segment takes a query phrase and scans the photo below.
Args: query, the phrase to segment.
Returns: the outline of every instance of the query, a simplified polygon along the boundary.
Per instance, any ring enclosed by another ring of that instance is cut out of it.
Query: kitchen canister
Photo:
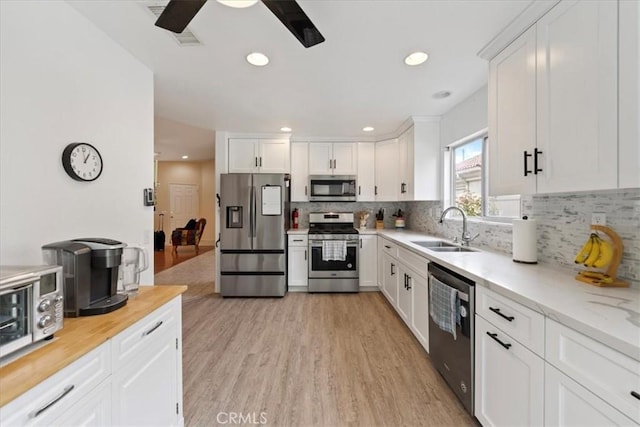
[[[513,261],[516,262],[530,264],[537,264],[537,247],[536,224],[536,220],[530,219],[526,216],[521,219],[513,219],[512,240],[512,247]]]

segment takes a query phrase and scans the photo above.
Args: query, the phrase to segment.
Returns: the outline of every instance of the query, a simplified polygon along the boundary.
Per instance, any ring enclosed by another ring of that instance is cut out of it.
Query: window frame
[[[467,216],[467,219],[474,221],[482,221],[506,223],[510,223],[514,218],[518,218],[522,212],[522,195],[517,195],[520,201],[519,214],[516,216],[492,216],[488,215],[489,188],[489,173],[488,169],[489,161],[489,154],[488,145],[489,141],[488,128],[483,129],[456,141],[446,146],[444,162],[448,167],[444,169],[443,180],[445,184],[443,191],[445,196],[443,201],[446,206],[456,206],[456,186],[455,157],[454,153],[457,148],[474,141],[482,138],[482,142],[481,197],[482,201],[481,208],[481,215],[477,216]]]

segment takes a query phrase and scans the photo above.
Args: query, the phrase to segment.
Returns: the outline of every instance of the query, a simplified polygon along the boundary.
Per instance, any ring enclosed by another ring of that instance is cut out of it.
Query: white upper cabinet
[[[290,170],[289,139],[254,139],[230,138],[228,146],[229,173],[289,173]]]
[[[305,142],[293,142],[291,145],[291,201],[296,202],[304,202],[308,201],[308,178],[309,174],[308,169],[309,144]]]
[[[489,93],[489,144],[490,194],[495,195],[565,192],[616,188],[618,184],[618,23],[618,1],[581,1],[565,0],[555,6],[490,62]]]
[[[528,194],[535,193],[535,180],[529,174],[525,177],[523,156],[525,152],[531,153],[536,145],[536,77],[535,59],[536,49],[536,29],[534,25],[490,62],[490,73],[488,85],[489,131],[489,185],[491,194]],[[534,161],[529,160],[528,164],[532,166]]]
[[[375,143],[357,143],[357,183],[358,187],[357,192],[357,201],[375,201]]]
[[[376,201],[398,201],[399,180],[398,161],[399,157],[398,152],[398,139],[389,139],[391,140],[380,141],[375,144],[375,197]]]
[[[309,149],[309,175],[356,175],[357,171],[357,143],[311,143]]]
[[[543,171],[538,174],[537,191],[543,193],[586,190],[609,189],[617,187],[617,23],[618,16],[617,1],[565,1],[560,3],[537,22],[537,146],[542,152],[541,166]]]
[[[417,121],[398,138],[399,168],[399,175],[398,200],[414,201],[419,200],[440,200],[440,144],[439,121],[432,119],[425,119],[425,121]]]

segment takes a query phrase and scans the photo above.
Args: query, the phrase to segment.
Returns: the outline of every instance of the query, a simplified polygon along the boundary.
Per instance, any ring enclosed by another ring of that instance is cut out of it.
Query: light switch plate
[[[593,214],[592,212],[592,219],[591,224],[593,225],[597,225],[606,226],[606,215],[607,214],[603,213],[594,212]]]

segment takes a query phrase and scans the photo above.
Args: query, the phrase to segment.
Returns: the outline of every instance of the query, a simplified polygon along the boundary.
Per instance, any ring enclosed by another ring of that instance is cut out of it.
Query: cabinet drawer
[[[429,262],[426,258],[420,256],[406,249],[402,248],[398,248],[398,259],[417,273],[418,273],[424,278],[428,277],[428,273],[427,266]]]
[[[110,343],[106,342],[63,369],[0,409],[0,425],[5,426],[49,425],[65,411],[87,394],[111,374],[110,353]]]
[[[382,248],[384,252],[395,258],[398,258],[398,245],[395,244],[386,239],[382,239]]]
[[[608,403],[640,424],[640,400],[632,395],[632,391],[640,395],[640,362],[630,358],[605,345],[567,327],[549,319],[547,323],[546,344],[546,361],[557,368],[592,392],[601,399]]]
[[[172,330],[177,334],[177,325],[180,324],[178,317],[181,312],[180,310],[181,298],[177,297],[168,303],[153,312],[134,324],[123,332],[115,336],[112,340],[113,370],[116,371],[128,363],[144,350],[142,349],[156,343],[156,337],[163,337],[165,331]]]
[[[543,315],[507,298],[500,295],[484,287],[478,286],[476,289],[476,312],[484,318],[496,326],[541,357],[544,357],[545,325],[545,319]]]
[[[308,235],[292,234],[293,235],[288,235],[288,242],[289,246],[308,246]]]

